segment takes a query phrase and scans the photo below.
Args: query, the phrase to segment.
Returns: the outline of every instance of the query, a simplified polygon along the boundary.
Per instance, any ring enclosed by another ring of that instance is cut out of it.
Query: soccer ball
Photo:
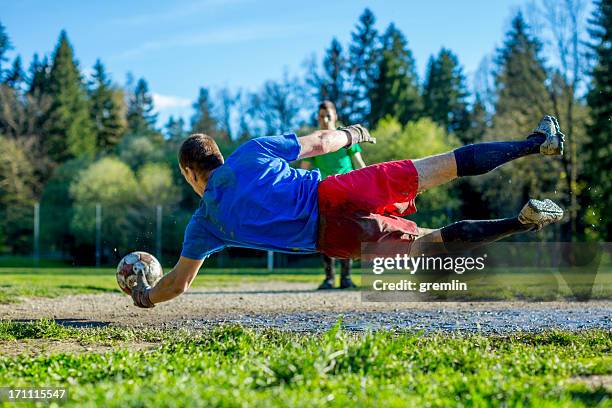
[[[163,275],[163,270],[158,260],[152,255],[148,253],[140,251],[136,251],[129,254],[122,258],[117,267],[116,276],[117,282],[122,291],[131,296],[131,288],[135,287],[137,283],[137,273],[142,270],[148,283],[153,286],[160,280]]]

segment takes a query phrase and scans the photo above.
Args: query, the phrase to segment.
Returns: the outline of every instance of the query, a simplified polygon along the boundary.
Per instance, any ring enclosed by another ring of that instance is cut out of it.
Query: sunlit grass
[[[438,294],[432,300],[538,300],[548,301],[553,300],[574,299],[585,293],[588,299],[610,299],[612,295],[612,272],[608,269],[602,270],[595,276],[576,273],[562,275],[557,272],[534,269],[500,271],[471,278],[461,277],[471,286],[468,293]],[[10,303],[19,302],[22,297],[46,297],[51,298],[69,295],[119,292],[115,277],[115,270],[110,268],[0,268],[0,303]],[[312,284],[313,290],[322,279],[323,271],[317,268],[303,268],[299,269],[281,268],[272,273],[260,268],[203,268],[193,283],[193,288],[227,287],[240,284],[276,282],[291,282]],[[362,282],[359,269],[355,269],[353,279],[359,286]],[[372,274],[363,280],[364,285],[371,285]],[[387,282],[394,277],[389,272],[386,276]],[[428,279],[427,276],[416,276],[415,279]],[[406,275],[397,275],[398,280]]]
[[[130,351],[126,348],[104,353],[60,354],[0,358],[0,385],[63,386],[68,388],[68,406],[338,406],[537,406],[607,406],[610,395],[604,388],[590,386],[575,379],[579,376],[612,375],[612,359],[609,355],[612,339],[610,331],[596,330],[574,333],[557,331],[538,334],[519,333],[508,336],[449,334],[425,336],[415,333],[380,332],[356,335],[342,331],[338,326],[326,333],[308,335],[271,330],[258,331],[236,326],[221,326],[208,331],[192,332],[119,329],[115,328],[79,329],[61,327],[51,321],[28,323],[0,323],[0,339],[42,338],[63,341],[107,342],[112,341],[151,341],[151,349],[143,351]]]
[[[115,270],[110,268],[43,268],[39,269],[29,268],[0,268],[0,303],[9,303],[18,302],[20,297],[55,297],[78,294],[87,294],[120,292],[115,277]],[[254,268],[242,268],[240,269],[203,269],[193,283],[193,287],[223,287],[242,283],[278,281],[287,282],[318,283],[322,278],[322,272],[317,269],[281,269],[277,272],[270,273],[265,270]]]

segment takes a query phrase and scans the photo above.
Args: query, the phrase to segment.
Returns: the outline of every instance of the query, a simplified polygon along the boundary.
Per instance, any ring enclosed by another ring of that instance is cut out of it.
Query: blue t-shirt
[[[256,138],[241,145],[223,164],[211,173],[199,207],[193,215],[186,229],[181,256],[193,259],[203,259],[227,246],[232,246],[295,253],[315,253],[318,224],[318,199],[317,188],[321,178],[319,170],[309,171],[290,167],[289,162],[297,159],[301,148],[295,134],[288,135]]]

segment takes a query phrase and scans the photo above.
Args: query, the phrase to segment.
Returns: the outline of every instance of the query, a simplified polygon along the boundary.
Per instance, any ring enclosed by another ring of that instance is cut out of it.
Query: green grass
[[[30,268],[34,265],[34,261],[31,255],[27,256],[17,255],[8,255],[4,254],[0,256],[0,268],[15,268],[17,267]],[[38,267],[54,267],[58,268],[63,267],[63,268],[70,267],[70,262],[60,260],[40,259],[39,262]]]
[[[432,299],[461,300],[546,300],[573,299],[577,294],[586,293],[590,299],[610,299],[612,295],[612,270],[607,268],[597,275],[594,283],[591,275],[581,276],[577,274],[561,276],[537,269],[512,271],[492,274],[481,279],[468,280],[470,292],[466,294],[440,294]],[[119,291],[115,278],[115,270],[110,268],[0,268],[0,303],[12,303],[19,302],[21,297],[55,297],[78,294],[92,294]],[[220,268],[208,269],[204,267],[193,283],[193,288],[221,287],[244,283],[276,281],[310,283],[313,287],[321,281],[323,276],[322,270],[317,268],[282,269],[270,274],[265,269],[249,268]],[[354,279],[357,284],[361,283],[360,272],[357,268],[354,274]],[[379,276],[368,275],[364,282],[368,285]],[[385,274],[386,282],[394,279],[392,274]],[[404,279],[406,275],[396,275],[396,279]]]
[[[0,268],[0,303],[14,303],[19,301],[19,297],[46,297],[50,298],[69,295],[111,292],[120,292],[115,279],[115,270],[110,268],[39,268]],[[210,287],[229,286],[238,283],[279,281],[292,282],[318,283],[322,278],[322,271],[318,269],[283,269],[271,274],[264,270],[252,268],[231,269],[203,269],[193,283],[193,287]]]
[[[80,329],[73,327],[57,324],[54,320],[46,319],[27,322],[18,321],[0,320],[0,341],[17,341],[29,339],[40,339],[64,341],[73,341],[82,344],[98,344],[113,345],[119,342],[136,341],[157,343],[163,340],[168,341],[181,336],[186,332],[180,332],[165,331],[158,329],[144,329],[134,330],[129,328],[110,326],[94,328]]]
[[[442,334],[424,336],[417,333],[398,333],[380,332],[356,335],[342,331],[337,327],[326,333],[308,335],[271,330],[256,331],[237,326],[222,326],[206,331],[137,331],[117,328],[79,329],[61,327],[49,320],[30,323],[0,322],[0,339],[38,338],[92,342],[143,340],[156,343],[151,350],[139,351],[118,348],[106,353],[57,354],[32,356],[21,355],[0,358],[0,385],[21,386],[66,386],[69,394],[68,406],[288,406],[305,407],[328,406],[383,406],[388,407],[423,406],[611,406],[610,394],[603,388],[595,388],[576,381],[575,376],[612,375],[612,336],[609,331],[597,330],[573,333],[559,332],[497,336]]]

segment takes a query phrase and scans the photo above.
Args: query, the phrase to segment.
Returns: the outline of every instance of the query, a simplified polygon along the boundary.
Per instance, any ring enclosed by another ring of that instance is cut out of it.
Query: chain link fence
[[[73,265],[78,266],[114,266],[127,253],[137,250],[153,253],[165,266],[173,265],[180,253],[185,229],[192,215],[191,211],[157,205],[127,208],[120,208],[93,203],[85,205],[73,205],[59,206],[36,203],[30,207],[14,208],[0,212],[0,265],[5,267],[18,266],[28,267]],[[295,267],[318,264],[318,257],[308,256],[292,256],[238,248],[230,248],[212,256],[206,261],[208,266],[219,267],[252,267],[272,269],[276,266]]]
[[[193,212],[174,206],[165,206],[153,204],[134,206],[68,203],[64,206],[35,203],[31,206],[0,209],[0,267],[20,266],[27,267],[63,265],[86,266],[113,266],[127,253],[137,250],[153,253],[165,266],[174,265],[180,253],[185,229]],[[301,255],[274,253],[240,248],[229,248],[210,257],[206,262],[206,266],[227,268],[250,267],[273,269],[277,267],[320,267],[320,257],[316,255]],[[459,215],[449,208],[442,207],[432,210],[420,211],[410,217],[421,226],[437,228],[454,221]],[[537,234],[546,234],[536,238],[532,236],[517,236],[516,240],[553,239],[558,235],[557,227],[552,226]]]

